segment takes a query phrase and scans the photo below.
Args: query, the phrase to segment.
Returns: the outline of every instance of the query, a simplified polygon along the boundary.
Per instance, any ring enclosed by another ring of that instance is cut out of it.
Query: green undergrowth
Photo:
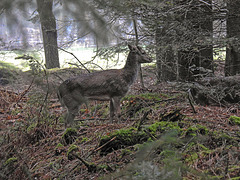
[[[0,85],[5,85],[10,83],[17,79],[17,77],[20,71],[20,69],[19,69],[10,63],[7,63],[3,61],[0,61]]]
[[[105,136],[101,138],[100,145],[98,146],[101,146],[105,144],[106,143],[108,143],[108,145],[103,147],[100,152],[103,155],[111,152],[114,150],[120,149],[124,147],[131,146],[140,143],[146,142],[149,138],[149,137],[146,132],[141,131],[137,131],[137,129],[135,128],[130,128],[128,129],[121,129],[117,131],[116,131],[110,135]]]
[[[159,101],[163,99],[164,98],[166,98],[170,97],[166,94],[154,93],[142,93],[144,94],[134,95],[130,95],[126,96],[122,99],[123,101],[128,100],[126,101],[137,100],[155,100]]]
[[[156,109],[160,107],[160,106],[164,106],[164,102],[161,101],[164,99],[170,98],[169,97],[169,96],[165,94],[153,93],[142,93],[144,94],[134,95],[129,95],[122,98],[122,112],[126,112],[124,113],[124,117],[131,117],[129,118],[136,116],[137,114],[141,114],[143,110],[150,109]],[[160,103],[161,102],[163,103]]]
[[[197,125],[189,126],[187,129],[182,127],[183,122],[179,122],[177,121],[173,122],[169,121],[159,121],[150,125],[146,125],[139,130],[136,128],[121,129],[101,138],[100,145],[98,146],[101,146],[107,143],[109,144],[100,150],[102,154],[106,154],[118,149],[137,144],[141,144],[147,142],[151,142],[156,140],[163,136],[165,133],[173,131],[178,134],[179,137],[184,138],[190,138],[195,137],[200,135],[202,136],[206,135],[210,131],[204,126]]]
[[[240,126],[240,117],[234,116],[230,116],[229,120],[231,124]]]
[[[77,130],[74,128],[67,128],[62,136],[62,142],[67,145],[70,144],[72,144],[77,138]]]
[[[115,124],[107,125],[97,124],[97,126],[87,122],[80,128],[68,128],[63,131],[63,123],[53,115],[49,111],[48,105],[42,106],[43,102],[37,102],[38,96],[33,96],[28,102],[29,108],[24,111],[29,122],[24,124],[16,130],[22,134],[26,134],[24,139],[29,139],[27,143],[23,141],[15,141],[20,142],[23,150],[23,144],[30,144],[32,149],[36,151],[43,148],[46,153],[48,158],[39,160],[33,156],[32,159],[31,171],[36,174],[36,179],[41,179],[41,174],[37,175],[38,171],[46,172],[50,168],[49,172],[53,173],[51,177],[57,177],[61,179],[73,179],[74,175],[85,173],[87,166],[87,171],[93,173],[97,172],[97,176],[108,174],[114,179],[205,179],[223,179],[227,176],[233,178],[239,176],[240,168],[238,162],[240,161],[238,151],[240,141],[238,136],[233,136],[231,132],[223,132],[219,130],[214,131],[194,120],[189,118],[182,114],[180,109],[173,110],[169,110],[165,113],[156,114],[157,110],[165,106],[165,100],[176,98],[162,94],[146,93],[138,96],[128,96],[122,99],[122,107],[125,119],[134,116],[135,123],[128,123],[126,128],[118,129],[122,127]],[[5,173],[12,174],[11,168],[19,165],[22,160],[16,152],[12,150],[9,154],[7,150],[7,154],[1,161],[2,168],[0,170]],[[90,106],[89,110],[101,117],[103,115],[107,117],[108,105],[104,104],[103,106],[99,105]],[[239,118],[234,116],[229,118],[229,123],[237,125]],[[90,118],[93,114],[88,114],[89,112],[83,108],[81,113]],[[110,128],[114,127],[116,130],[110,133],[106,127]],[[42,114],[36,113],[42,107]],[[16,144],[13,146],[6,146],[6,150],[8,147],[15,148]],[[62,126],[61,131],[55,127]],[[11,138],[6,136],[5,141]],[[90,132],[87,128],[94,129]],[[113,170],[116,173],[110,174]],[[43,150],[38,152],[43,154]],[[22,112],[19,110],[16,114]],[[86,176],[85,179],[90,178]]]
[[[18,161],[18,158],[14,157],[12,157],[8,159],[7,160],[4,164],[5,166],[9,166],[9,165],[13,164],[13,163]]]
[[[13,65],[13,64],[2,61],[0,61],[0,69],[8,69],[10,71],[19,71],[19,68],[16,68],[18,67]]]
[[[114,174],[114,177],[119,177],[123,176],[127,178],[136,179],[143,179],[148,176],[153,178],[164,178],[169,172],[173,173],[168,177],[171,179],[182,179],[182,177],[188,177],[190,173],[193,178],[200,179],[205,177],[208,179],[216,179],[216,175],[219,177],[224,178],[224,173],[226,169],[226,158],[217,159],[219,155],[225,157],[225,153],[229,152],[234,158],[238,158],[235,151],[238,146],[239,138],[232,137],[220,131],[212,131],[205,126],[197,124],[187,124],[182,118],[181,120],[172,122],[170,121],[158,121],[150,125],[146,125],[139,130],[132,127],[118,130],[106,136],[102,137],[99,146],[103,146],[100,152],[101,155],[106,155],[118,149],[122,149],[122,153],[125,154],[137,152],[135,161],[129,165],[123,170]],[[206,161],[209,159],[211,165],[203,163],[199,165],[203,169],[201,173],[194,171],[194,165],[200,161]],[[237,162],[239,161],[235,160],[235,165],[228,166],[230,172],[231,170],[233,175],[238,169]],[[130,152],[127,148],[130,146],[138,147],[135,150]],[[206,168],[212,169],[210,168],[213,167],[220,170],[203,170]],[[223,164],[220,169],[215,161],[219,161],[218,163]],[[130,170],[133,172],[129,174]],[[144,157],[148,154],[147,158]]]

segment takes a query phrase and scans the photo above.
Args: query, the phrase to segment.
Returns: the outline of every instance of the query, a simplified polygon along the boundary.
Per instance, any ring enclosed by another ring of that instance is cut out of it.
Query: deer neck
[[[130,52],[127,58],[127,60],[125,65],[123,69],[124,73],[124,78],[125,76],[126,82],[127,80],[129,84],[132,84],[136,78],[138,73],[139,68],[139,64],[137,60],[136,54],[131,52]]]

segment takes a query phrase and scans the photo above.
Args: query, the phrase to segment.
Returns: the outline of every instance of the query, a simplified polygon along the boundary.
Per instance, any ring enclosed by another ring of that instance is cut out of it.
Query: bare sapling
[[[119,120],[121,112],[120,107],[120,101],[122,97],[124,97],[135,80],[137,76],[140,63],[150,63],[152,60],[141,47],[137,46],[128,45],[130,52],[129,52],[125,66],[121,69],[113,69],[107,70],[86,74],[81,75],[73,78],[68,79],[61,84],[58,89],[58,96],[60,101],[62,105],[67,107],[67,113],[65,119],[65,127],[69,127],[73,125],[74,119],[78,113],[80,105],[84,103],[87,104],[88,100],[93,100],[110,101],[110,122],[112,123],[114,119]]]

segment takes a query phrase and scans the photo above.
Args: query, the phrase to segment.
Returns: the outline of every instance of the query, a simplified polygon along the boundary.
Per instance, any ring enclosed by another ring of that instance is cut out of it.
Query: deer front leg
[[[121,113],[120,102],[121,97],[113,97],[112,99],[111,97],[110,104],[110,120],[112,123],[115,115],[116,118],[114,119],[118,120],[119,123]]]
[[[113,100],[111,97],[110,102],[110,123],[113,123],[114,115],[114,109]]]
[[[71,112],[67,112],[65,119],[65,128],[71,127],[73,125],[74,119],[76,115],[75,114]]]
[[[72,104],[68,104],[67,109],[68,110],[65,118],[65,128],[70,127],[74,124],[74,119],[76,115],[77,115],[79,110],[79,106],[78,102],[72,102]]]

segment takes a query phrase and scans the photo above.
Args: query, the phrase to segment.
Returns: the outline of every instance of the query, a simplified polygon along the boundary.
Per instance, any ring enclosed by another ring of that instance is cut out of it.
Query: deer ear
[[[141,53],[145,53],[145,51],[139,46],[137,46],[137,48]]]
[[[134,49],[132,45],[128,44],[128,48],[132,51]]]
[[[142,48],[139,46],[137,46],[137,49],[141,52],[142,52]]]

